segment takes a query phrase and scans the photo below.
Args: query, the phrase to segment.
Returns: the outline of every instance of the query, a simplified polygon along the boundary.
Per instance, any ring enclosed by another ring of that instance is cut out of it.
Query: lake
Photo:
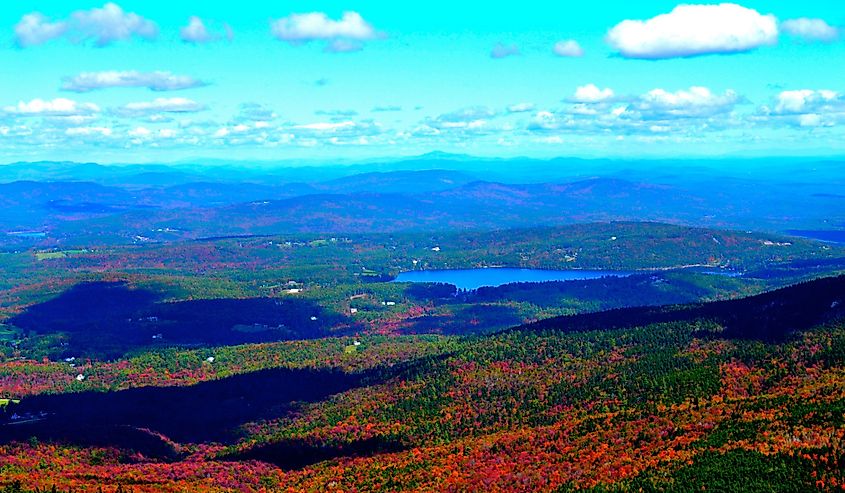
[[[632,272],[622,271],[588,270],[551,270],[508,268],[480,268],[478,269],[431,270],[412,271],[400,273],[393,282],[434,283],[443,283],[455,285],[460,289],[471,290],[486,286],[499,286],[504,284],[520,282],[539,282],[581,280],[596,279],[609,276],[618,277],[628,276]]]
[[[790,235],[822,241],[832,243],[836,243],[845,244],[845,231],[841,230],[789,230],[785,232]]]

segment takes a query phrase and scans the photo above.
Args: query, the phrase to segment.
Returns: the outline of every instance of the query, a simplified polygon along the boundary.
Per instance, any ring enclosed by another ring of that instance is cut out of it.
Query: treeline
[[[806,282],[758,295],[740,299],[682,306],[644,307],[618,309],[592,314],[585,314],[547,319],[512,330],[519,331],[546,331],[550,330],[573,331],[620,329],[648,324],[671,322],[688,322],[701,319],[717,322],[724,327],[722,337],[776,341],[782,340],[791,333],[803,330],[845,316],[845,275]]]
[[[64,489],[60,489],[54,485],[46,489],[36,488],[32,489],[28,489],[23,485],[22,481],[15,481],[5,486],[4,486],[0,493],[77,493],[81,490],[76,490],[72,488]],[[97,487],[97,493],[132,493],[132,488],[125,488],[120,484],[115,487],[107,487],[104,489],[102,485]],[[84,491],[88,491],[87,487]]]

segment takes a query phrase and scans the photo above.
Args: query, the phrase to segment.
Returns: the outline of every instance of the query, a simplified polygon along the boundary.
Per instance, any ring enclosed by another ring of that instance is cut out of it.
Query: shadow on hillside
[[[345,457],[367,457],[383,453],[398,452],[406,449],[407,447],[398,442],[375,438],[370,438],[349,443],[329,444],[311,444],[301,440],[288,440],[274,443],[254,448],[242,453],[226,457],[227,460],[257,460],[273,464],[285,470],[299,469],[322,461]]]
[[[298,298],[205,299],[162,303],[159,294],[148,290],[131,288],[125,283],[94,282],[77,284],[54,299],[28,307],[26,311],[9,319],[7,323],[40,333],[66,333],[68,345],[60,356],[87,356],[105,359],[119,357],[133,348],[161,345],[231,345],[245,343],[314,338],[326,335],[330,328],[342,327],[350,322],[347,317],[324,309],[311,301]]]
[[[457,293],[457,289],[453,284],[439,283],[411,283],[404,289],[404,294],[407,298],[419,301],[424,301],[448,299],[452,299]]]
[[[517,309],[513,307],[493,304],[483,305],[449,305],[450,313],[428,314],[403,320],[395,330],[404,335],[425,334],[460,335],[481,334],[504,329],[522,324],[524,320]]]
[[[625,308],[596,313],[551,318],[509,330],[552,331],[572,332],[594,330],[614,330],[667,322],[683,322],[706,319],[714,321],[725,327],[720,337],[775,342],[781,341],[794,332],[799,332],[845,316],[845,275],[807,282],[758,295],[734,300],[678,306]]]
[[[776,279],[800,276],[817,275],[839,270],[845,270],[845,258],[824,258],[820,259],[799,259],[777,264],[756,270],[747,272],[745,276],[751,278],[770,279]]]
[[[373,378],[365,374],[350,374],[338,371],[274,369],[235,376],[185,387],[147,387],[107,393],[93,392],[27,397],[0,415],[0,442],[19,441],[35,437],[40,440],[53,440],[84,446],[114,446],[160,457],[170,456],[166,439],[155,437],[159,433],[172,440],[182,443],[220,442],[233,444],[239,426],[252,421],[283,417],[295,408],[295,403],[320,401],[329,396],[369,382]],[[9,420],[12,413],[25,417],[47,414],[44,419],[29,423]]]

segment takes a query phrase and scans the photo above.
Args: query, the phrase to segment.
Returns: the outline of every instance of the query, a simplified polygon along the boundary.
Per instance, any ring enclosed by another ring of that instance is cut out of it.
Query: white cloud
[[[188,25],[181,28],[180,31],[180,36],[183,41],[193,43],[205,43],[213,40],[214,36],[209,32],[201,18],[197,16],[191,16],[189,19]]]
[[[294,127],[294,128],[320,132],[334,132],[340,130],[340,129],[351,128],[355,126],[355,122],[351,121],[345,121],[336,123],[328,122],[320,122],[316,123],[299,125]]]
[[[820,105],[827,104],[836,100],[838,95],[836,92],[828,90],[805,90],[796,90],[782,91],[777,97],[778,102],[775,111],[780,114],[793,113],[791,114],[802,113],[809,111],[816,111]]]
[[[453,136],[453,137],[486,135],[494,132],[499,128],[492,124],[490,120],[497,116],[496,112],[489,108],[482,106],[473,106],[442,114],[434,118],[429,117],[424,119],[411,133],[419,137],[440,136]]]
[[[462,109],[448,113],[443,114],[438,117],[439,120],[450,122],[464,122],[490,118],[496,115],[492,109],[482,106],[474,106],[472,107],[462,108]]]
[[[729,90],[722,94],[717,94],[705,87],[695,86],[687,90],[681,90],[674,92],[669,92],[662,89],[655,89],[640,97],[636,105],[637,109],[649,118],[664,117],[704,117],[731,111],[741,100],[738,94],[733,91]]]
[[[740,119],[734,111],[737,105],[746,100],[731,90],[716,94],[706,87],[696,87],[672,92],[661,89],[655,89],[636,97],[618,97],[609,89],[601,89],[592,83],[578,88],[574,96],[566,100],[571,103],[568,107],[555,111],[540,111],[536,112],[526,128],[536,134],[557,134],[562,133],[588,135],[642,135],[665,134],[675,137],[683,135],[695,135],[707,131],[720,131],[737,125]]]
[[[533,111],[535,109],[535,105],[532,103],[519,103],[513,104],[508,106],[507,109],[508,113],[520,113]]]
[[[102,72],[86,72],[73,77],[67,77],[63,79],[62,89],[66,91],[79,92],[88,92],[100,89],[120,87],[143,87],[155,91],[171,91],[199,87],[207,85],[206,83],[188,76],[175,75],[168,72],[159,71],[151,72],[125,71],[104,71]]]
[[[845,122],[845,94],[830,90],[821,90],[802,89],[782,91],[778,94],[772,106],[764,106],[759,109],[756,121],[776,125],[785,124],[797,127],[831,127]]]
[[[559,116],[549,111],[539,111],[534,116],[528,126],[529,130],[536,131],[547,131],[556,130],[562,127],[564,124]]]
[[[614,96],[614,91],[609,88],[601,89],[593,84],[586,84],[588,85],[581,86],[577,88],[571,100],[572,102],[581,103],[597,103],[606,101],[612,99]]]
[[[0,127],[0,136],[5,137],[25,137],[32,136],[33,132],[31,128],[25,125],[8,126],[4,125]]]
[[[736,4],[723,3],[716,5],[679,5],[668,14],[663,14],[647,20],[625,20],[611,29],[607,36],[607,42],[625,58],[657,59],[746,52],[762,46],[776,44],[778,37],[777,19],[772,15],[763,15],[756,11]]]
[[[93,39],[96,46],[105,46],[117,40],[124,40],[136,36],[146,39],[154,39],[158,34],[158,28],[154,23],[134,13],[126,13],[116,3],[107,3],[102,8],[85,11],[79,11],[73,14],[74,23],[83,39]]]
[[[112,135],[112,129],[107,127],[73,127],[75,128],[70,128],[65,131],[65,134],[69,136],[103,136],[107,137]]]
[[[220,39],[221,35],[210,31],[203,20],[197,16],[191,16],[188,21],[188,24],[180,29],[180,38],[187,43],[202,44]],[[227,23],[223,27],[226,39],[231,40],[233,37],[233,32]]]
[[[496,59],[500,59],[519,55],[520,53],[518,46],[514,45],[506,45],[501,43],[497,43],[493,48],[490,53],[490,57]]]
[[[798,122],[799,126],[804,127],[813,127],[828,126],[832,126],[835,124],[832,121],[823,119],[821,115],[817,114],[803,114],[798,117]]]
[[[834,41],[839,37],[840,33],[839,29],[830,25],[825,21],[821,19],[811,18],[805,18],[790,19],[781,23],[781,27],[783,31],[791,35],[799,37],[809,41],[815,41],[830,42]]]
[[[80,10],[72,13],[69,19],[53,22],[41,14],[36,12],[24,15],[15,28],[16,43],[21,47],[37,45],[66,35],[74,43],[92,40],[96,46],[106,46],[118,40],[126,40],[135,36],[146,39],[155,39],[158,34],[158,28],[155,23],[136,14],[126,12],[117,4],[110,2],[101,7],[88,10]]]
[[[339,21],[331,19],[323,12],[297,13],[271,22],[271,31],[273,36],[280,40],[296,45],[317,41],[326,41],[326,51],[335,53],[358,51],[362,49],[364,41],[375,39],[380,36],[375,30],[358,12],[349,11],[344,13]]]
[[[90,103],[79,103],[73,100],[62,98],[58,98],[51,100],[34,99],[28,102],[21,101],[15,106],[8,106],[4,108],[4,112],[24,116],[75,116],[88,115],[99,112],[100,108],[96,104]]]
[[[244,103],[240,105],[239,112],[235,119],[236,122],[242,122],[246,121],[255,122],[265,122],[272,121],[278,118],[278,114],[270,108],[267,107],[258,103]]]
[[[148,137],[152,135],[151,131],[145,127],[137,127],[127,132],[129,136],[140,138],[144,138]]]
[[[119,108],[113,110],[115,114],[128,117],[145,116],[157,113],[189,113],[202,111],[206,109],[206,106],[186,98],[158,98],[149,102],[140,102],[130,103]]]
[[[584,55],[584,51],[578,42],[574,40],[563,40],[556,43],[553,48],[553,52],[560,57],[581,57]]]
[[[66,22],[52,22],[42,14],[37,12],[24,15],[14,28],[16,44],[20,47],[27,47],[41,44],[47,41],[60,37],[64,34],[68,27]]]
[[[320,122],[308,124],[295,125],[285,128],[285,132],[293,136],[301,142],[305,142],[312,139],[333,145],[356,144],[364,144],[369,143],[369,139],[382,134],[384,131],[380,124],[370,121],[362,121],[358,122],[350,120],[341,122]]]
[[[43,115],[43,121],[55,126],[59,127],[84,126],[93,123],[99,119],[99,114],[95,112],[94,113],[65,115]]]

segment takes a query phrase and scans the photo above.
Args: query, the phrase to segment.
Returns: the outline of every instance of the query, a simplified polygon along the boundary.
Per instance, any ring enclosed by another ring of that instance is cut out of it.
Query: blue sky
[[[104,162],[164,162],[205,158],[244,160],[326,160],[412,155],[436,150],[492,156],[667,157],[757,155],[841,155],[845,149],[845,31],[845,12],[838,1],[748,1],[737,4],[680,4],[666,1],[544,2],[527,1],[502,5],[432,1],[412,7],[402,2],[173,2],[127,1],[114,2],[12,2],[0,11],[0,56],[5,76],[0,78],[0,149],[7,160],[92,160]]]

